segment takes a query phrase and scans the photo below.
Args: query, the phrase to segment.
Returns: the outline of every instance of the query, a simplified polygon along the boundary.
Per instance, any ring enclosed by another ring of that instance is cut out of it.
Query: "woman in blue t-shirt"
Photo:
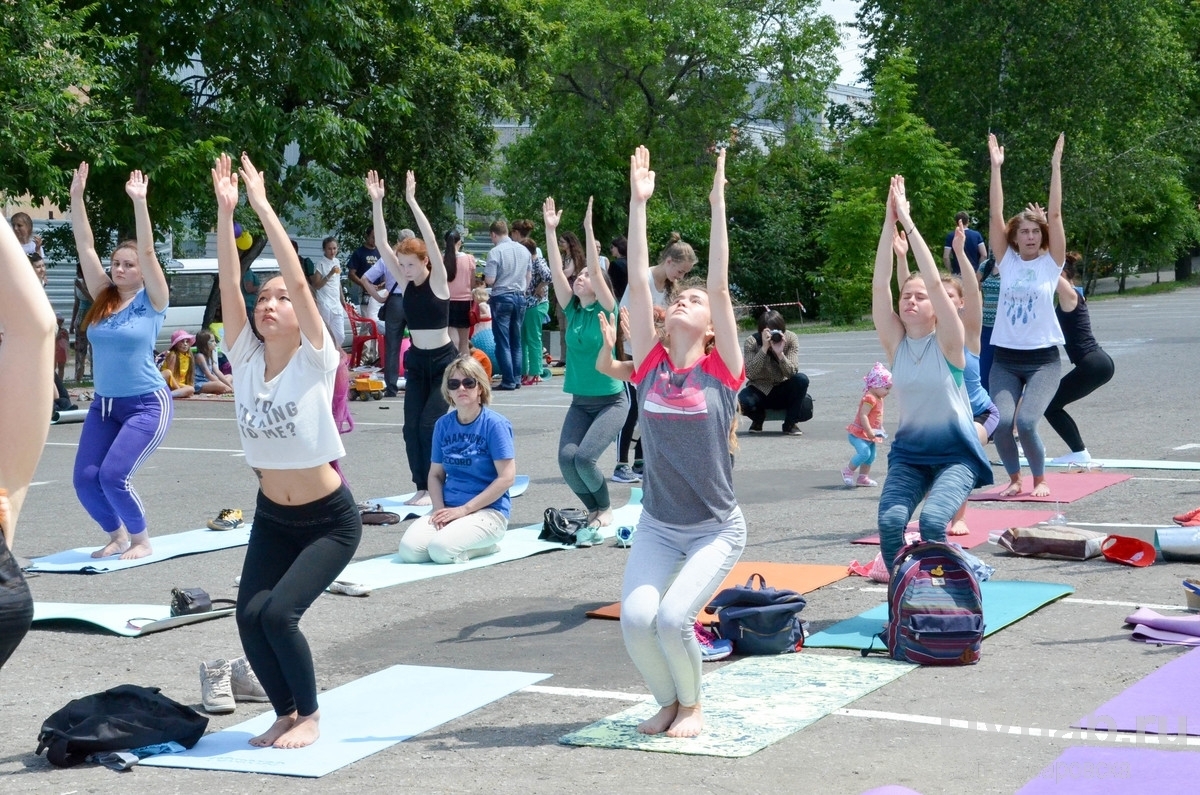
[[[599,319],[602,314],[612,323],[617,301],[609,276],[600,266],[591,224],[592,203],[590,198],[584,219],[586,268],[576,274],[572,282],[566,274],[556,235],[561,216],[552,198],[546,198],[543,210],[549,261],[555,296],[566,317],[566,370],[563,389],[572,399],[560,433],[558,463],[564,479],[589,512],[587,525],[576,533],[578,547],[591,547],[600,540],[600,528],[612,523],[612,511],[606,476],[597,465],[598,459],[615,440],[623,425],[628,411],[627,397],[622,383],[596,370],[594,364],[604,343]]]
[[[510,513],[509,489],[515,480],[515,458],[512,426],[505,417],[487,408],[491,398],[490,380],[479,362],[469,355],[457,358],[445,370],[441,389],[442,395],[455,410],[444,414],[435,425],[429,483],[433,509],[428,515],[418,518],[404,533],[399,546],[399,556],[404,562],[464,563],[472,558],[497,552],[497,544],[505,534]]]
[[[156,339],[164,321],[169,297],[167,281],[157,258],[147,202],[148,179],[139,171],[132,172],[125,188],[134,205],[136,240],[121,242],[111,255],[110,271],[106,274],[96,250],[84,200],[89,167],[85,161],[76,170],[71,188],[72,227],[86,285],[94,302],[83,322],[92,351],[95,397],[84,423],[74,467],[74,487],[84,508],[109,536],[109,542],[91,555],[96,559],[120,554],[121,559],[136,559],[152,554],[143,505],[130,484],[133,475],[165,438],[173,416],[171,395],[154,361]]]
[[[0,668],[9,658],[30,628],[34,611],[33,599],[19,565],[12,554],[18,516],[41,455],[48,432],[54,389],[52,370],[55,320],[54,313],[18,239],[8,224],[0,220],[0,325],[4,330],[0,353],[0,427],[0,554]]]

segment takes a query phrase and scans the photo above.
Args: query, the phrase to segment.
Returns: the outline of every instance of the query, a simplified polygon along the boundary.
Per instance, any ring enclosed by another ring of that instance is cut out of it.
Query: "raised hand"
[[[543,204],[543,217],[545,228],[548,233],[556,230],[561,219],[562,211],[556,209],[553,197],[548,197]]]
[[[631,334],[629,316],[629,311],[628,307],[621,307],[618,315],[620,331],[621,336],[627,340],[631,339]]]
[[[963,222],[959,220],[953,233],[953,241],[952,246],[956,253],[965,251],[965,226]]]
[[[411,203],[415,201],[416,185],[416,180],[414,172],[410,170],[406,172],[405,197],[407,202]],[[382,182],[380,182],[381,188],[382,186]]]
[[[597,315],[599,319],[603,343],[601,350],[611,350],[615,348],[617,336],[617,330],[615,325],[609,321],[606,312],[598,312]],[[622,309],[622,315],[626,315],[628,310]]]
[[[1037,202],[1032,202],[1027,205],[1024,211],[1040,221],[1045,222],[1047,221],[1046,211]]]
[[[1061,159],[1065,143],[1065,133],[1061,133],[1058,137],[1053,151],[1051,164],[1053,168],[1058,169],[1061,165]]]
[[[644,203],[653,195],[655,184],[655,174],[650,168],[650,157],[648,149],[640,145],[630,159],[630,173],[631,195],[632,200]]]
[[[995,134],[988,134],[988,147],[991,164],[994,167],[1001,167],[1004,161],[1004,147],[999,145]]]
[[[214,167],[211,171],[219,213],[232,215],[239,199],[237,174],[232,170],[232,162],[228,154],[223,153],[216,161]]]
[[[70,192],[72,199],[82,199],[85,193],[87,180],[89,172],[89,164],[85,161],[80,163],[74,172]]]
[[[370,170],[367,174],[365,182],[370,199],[374,202],[378,201],[382,201],[385,195],[385,188],[384,181],[379,178],[376,171]]]
[[[714,177],[713,186],[710,192],[710,204],[713,204],[724,201],[724,190],[727,183],[725,176],[726,149],[722,148],[718,153],[717,162]]]
[[[148,190],[148,180],[140,170],[134,170],[130,175],[125,187],[127,195],[134,201],[145,201]]]
[[[909,250],[909,245],[904,231],[900,229],[896,229],[893,235],[892,246],[893,250],[897,257],[902,259],[906,257]]]
[[[256,210],[267,203],[264,175],[253,164],[248,155],[244,151],[241,155],[241,167],[239,171],[241,181],[245,188],[249,202]]]
[[[583,221],[584,229],[590,230],[592,226],[593,197],[589,196],[588,202]]]

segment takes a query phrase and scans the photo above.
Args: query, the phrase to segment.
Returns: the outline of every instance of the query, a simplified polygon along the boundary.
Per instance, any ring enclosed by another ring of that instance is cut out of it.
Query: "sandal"
[[[357,597],[368,597],[371,593],[371,589],[363,585],[339,580],[333,582],[328,586],[328,590],[332,593],[340,594]]]

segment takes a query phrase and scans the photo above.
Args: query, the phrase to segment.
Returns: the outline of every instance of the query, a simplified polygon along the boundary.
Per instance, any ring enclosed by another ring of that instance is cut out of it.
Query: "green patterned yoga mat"
[[[704,731],[696,738],[671,738],[664,735],[646,736],[635,731],[638,724],[656,713],[658,706],[650,700],[560,738],[562,744],[737,758],[751,755],[913,670],[918,666],[884,659],[822,655],[807,652],[774,656],[746,657],[703,678],[702,701],[704,713]]]

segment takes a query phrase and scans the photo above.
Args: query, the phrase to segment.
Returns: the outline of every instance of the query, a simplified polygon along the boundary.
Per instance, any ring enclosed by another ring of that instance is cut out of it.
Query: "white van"
[[[199,258],[195,259],[174,259],[165,261],[162,266],[169,282],[169,304],[164,322],[155,346],[161,350],[169,346],[170,337],[177,329],[183,329],[194,336],[202,327],[205,309],[218,273],[218,264],[215,258]],[[251,270],[258,274],[263,283],[280,272],[276,260],[259,258],[252,263]]]

